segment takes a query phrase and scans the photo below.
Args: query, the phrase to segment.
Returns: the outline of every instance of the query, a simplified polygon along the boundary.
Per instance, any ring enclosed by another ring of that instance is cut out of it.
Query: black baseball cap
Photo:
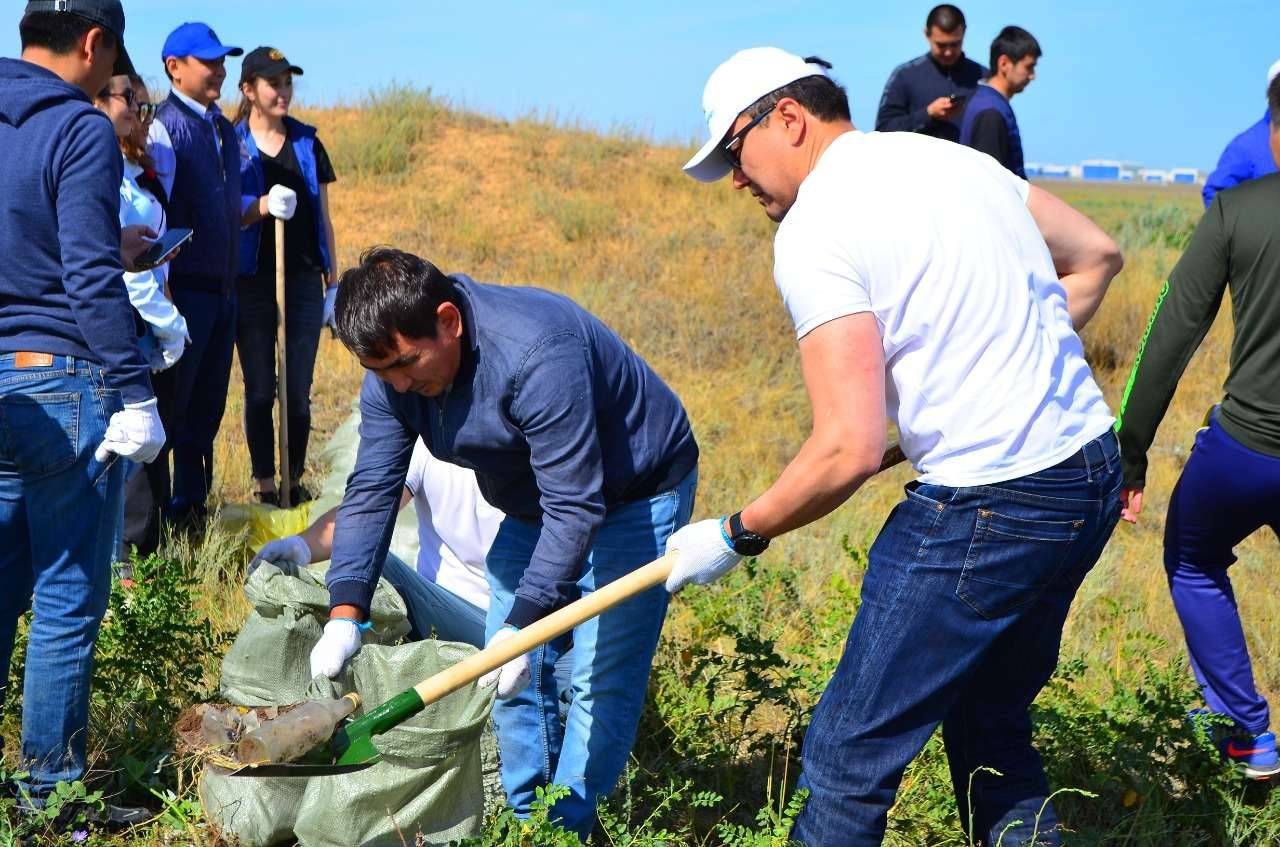
[[[242,61],[240,82],[244,83],[260,77],[273,77],[287,72],[296,75],[302,75],[303,71],[300,67],[290,64],[282,52],[275,48],[266,46],[261,46],[248,53]]]
[[[74,14],[104,28],[114,36],[118,43],[119,53],[113,68],[113,75],[137,75],[134,66],[125,48],[124,40],[125,24],[125,15],[120,0],[29,0],[26,5],[24,15],[37,12]]]

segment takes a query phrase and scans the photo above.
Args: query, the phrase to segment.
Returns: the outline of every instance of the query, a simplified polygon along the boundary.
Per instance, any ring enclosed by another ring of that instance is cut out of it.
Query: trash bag
[[[374,847],[417,843],[438,845],[480,834],[486,797],[482,784],[481,738],[493,701],[493,690],[471,685],[445,698],[374,740],[384,759],[376,765],[348,775],[302,778],[235,777],[208,765],[199,785],[204,811],[221,832],[244,847],[260,847],[297,842],[304,847]],[[337,680],[306,679],[308,656],[320,634],[315,604],[317,590],[328,604],[321,574],[308,568],[289,573],[266,563],[253,573],[245,590],[255,608],[223,665],[223,695],[231,705],[285,704],[358,691],[364,702],[357,716],[476,652],[471,646],[434,641],[399,644],[374,644],[369,635],[393,642],[406,630],[403,602],[388,584],[380,582],[373,599],[374,627]]]
[[[256,551],[271,540],[301,533],[306,529],[310,522],[313,503],[305,503],[290,509],[283,509],[264,504],[228,504],[221,507],[218,513],[218,524],[233,536],[247,526],[249,531],[245,542],[251,550]],[[323,512],[314,512],[318,515]]]
[[[309,659],[311,650],[320,637],[328,617],[329,594],[324,581],[324,571],[313,567],[297,568],[263,562],[248,577],[243,591],[253,609],[222,663],[219,694],[227,702],[244,706],[265,706],[296,703],[306,698],[311,681]],[[364,644],[385,644],[399,642],[410,630],[405,602],[390,584],[381,579],[372,598],[370,613],[372,628],[362,634]]]

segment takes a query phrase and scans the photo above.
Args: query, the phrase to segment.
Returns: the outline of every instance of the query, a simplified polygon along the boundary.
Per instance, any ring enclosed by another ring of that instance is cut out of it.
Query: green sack
[[[322,570],[261,563],[249,577],[243,589],[253,609],[223,661],[220,682],[221,697],[228,703],[245,706],[288,705],[306,699],[310,678],[309,652],[319,639],[328,618],[329,596]],[[386,580],[380,580],[373,596],[370,612],[371,629],[363,633],[363,644],[385,644],[400,641],[409,631],[406,605],[398,593]]]

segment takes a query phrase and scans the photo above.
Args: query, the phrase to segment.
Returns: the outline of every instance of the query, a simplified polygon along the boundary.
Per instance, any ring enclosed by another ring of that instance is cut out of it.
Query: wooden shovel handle
[[[438,673],[418,684],[414,689],[422,700],[423,705],[427,705],[477,680],[483,675],[544,644],[614,606],[649,589],[664,583],[676,560],[677,554],[672,552],[602,587],[516,632],[511,636]]]

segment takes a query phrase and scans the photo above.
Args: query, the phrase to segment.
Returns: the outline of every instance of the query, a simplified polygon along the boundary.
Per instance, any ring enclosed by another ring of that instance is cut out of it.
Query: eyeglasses
[[[137,99],[134,91],[131,87],[122,91],[115,92],[115,91],[104,90],[101,95],[103,97],[117,97],[123,99],[127,106],[131,109],[137,108]]]
[[[776,104],[770,106],[755,117],[721,146],[720,152],[732,169],[742,169],[740,154],[744,140],[749,131],[763,121],[775,108]]]
[[[140,121],[144,123],[150,123],[154,118],[158,108],[157,104],[149,102],[137,103],[138,114]]]

